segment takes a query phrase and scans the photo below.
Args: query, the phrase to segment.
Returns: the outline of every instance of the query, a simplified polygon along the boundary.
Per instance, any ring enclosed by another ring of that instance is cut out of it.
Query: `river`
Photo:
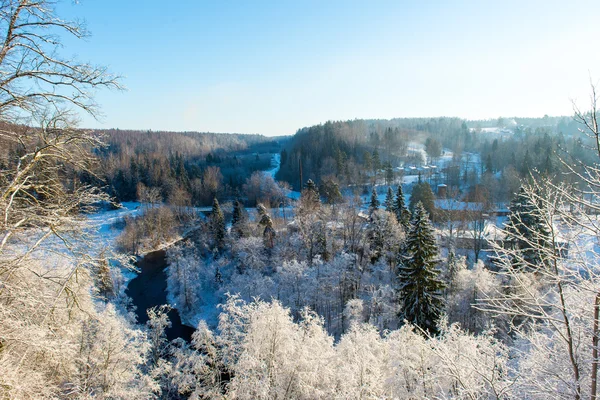
[[[168,304],[167,297],[167,276],[165,270],[167,266],[166,254],[166,250],[158,250],[146,254],[145,256],[137,261],[136,265],[140,271],[138,275],[129,282],[125,293],[132,299],[132,303],[136,306],[136,312],[138,323],[145,324],[148,320],[146,309],[153,307]],[[195,329],[182,324],[179,313],[176,309],[172,309],[168,314],[171,322],[171,327],[166,330],[167,337],[170,341],[176,338],[182,338],[189,342]],[[274,178],[280,167],[280,154],[277,153],[272,156],[272,161],[271,168],[265,172]],[[206,207],[206,211],[210,211],[211,207]],[[196,211],[205,211],[197,207]]]
[[[167,266],[166,254],[166,250],[158,250],[153,252],[148,253],[136,263],[139,270],[139,274],[129,282],[126,293],[131,299],[136,308],[138,323],[145,324],[148,320],[146,309],[153,307],[168,304],[167,297],[167,278],[165,270]],[[195,329],[182,324],[178,311],[173,309],[168,313],[172,326],[166,330],[167,337],[170,341],[176,338],[182,338],[189,342]]]

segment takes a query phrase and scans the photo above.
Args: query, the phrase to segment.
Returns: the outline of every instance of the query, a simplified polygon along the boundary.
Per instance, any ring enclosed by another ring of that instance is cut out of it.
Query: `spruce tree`
[[[377,196],[376,188],[374,187],[373,187],[371,195],[371,198],[369,208],[369,213],[372,213],[379,208],[380,204],[380,203]]]
[[[415,205],[420,201],[431,218],[435,210],[435,197],[429,183],[419,181],[413,188],[411,195],[409,207],[410,211],[414,212]]]
[[[493,168],[493,164],[491,156],[491,154],[488,154],[486,159],[485,168],[485,172],[489,173],[493,173],[494,172]]]
[[[416,203],[413,220],[398,272],[399,290],[399,299],[401,303],[400,318],[409,322],[431,333],[437,333],[437,324],[443,309],[443,300],[441,295],[444,285],[440,278],[440,272],[436,267],[439,261],[438,252],[433,229],[426,211],[421,203]]]
[[[391,187],[388,187],[386,198],[384,203],[385,207],[385,210],[392,213],[394,212],[394,197],[393,192]]]
[[[244,208],[242,203],[237,199],[234,203],[232,219],[232,231],[236,236],[240,237],[244,237],[244,232],[243,225],[247,219],[246,211]]]
[[[517,268],[523,268],[529,270],[536,270],[545,264],[544,255],[546,249],[550,247],[550,228],[542,216],[544,205],[534,200],[531,194],[521,187],[515,198],[511,202],[509,206],[510,211],[505,229],[507,233],[506,239],[516,252],[513,259],[513,266]]]
[[[315,254],[320,255],[322,260],[327,261],[329,260],[330,256],[328,249],[327,242],[327,234],[326,227],[325,223],[321,222],[318,227],[318,231],[317,234]]]
[[[241,205],[239,201],[235,199],[234,204],[232,216],[232,225],[234,225],[238,223],[242,220],[242,214]]]
[[[394,212],[397,220],[401,225],[406,233],[410,230],[410,225],[411,215],[406,206],[403,191],[401,183],[398,187],[394,204]]]
[[[226,233],[224,216],[221,209],[218,201],[215,196],[213,202],[210,220],[210,226],[216,249],[223,249]]]
[[[385,178],[386,182],[388,185],[393,183],[394,177],[394,173],[393,169],[392,164],[388,161],[385,166]]]

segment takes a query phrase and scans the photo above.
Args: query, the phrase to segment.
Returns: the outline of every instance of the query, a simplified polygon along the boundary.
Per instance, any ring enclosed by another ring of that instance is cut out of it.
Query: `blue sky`
[[[61,3],[59,11],[64,18],[83,18],[93,36],[85,41],[66,40],[64,52],[85,61],[109,66],[111,70],[124,76],[125,92],[105,91],[96,96],[104,115],[99,122],[82,114],[84,127],[255,133],[270,135],[292,134],[299,128],[334,119],[452,116],[474,119],[513,116],[571,115],[571,98],[586,108],[589,76],[600,79],[599,23],[600,1],[511,0],[493,1],[227,1],[82,0],[79,4]]]

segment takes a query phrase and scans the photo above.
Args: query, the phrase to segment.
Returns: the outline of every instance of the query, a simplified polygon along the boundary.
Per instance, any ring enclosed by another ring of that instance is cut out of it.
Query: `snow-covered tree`
[[[460,257],[452,262],[454,272],[452,281],[448,283],[448,294],[446,297],[446,311],[448,318],[452,322],[459,322],[464,329],[477,333],[481,333],[491,328],[491,315],[486,314],[478,307],[483,300],[495,296],[500,284],[497,276],[487,269],[480,260],[474,265],[472,269],[467,269],[464,263],[464,257]]]
[[[533,180],[531,185],[523,186],[521,197],[527,200],[528,214],[540,217],[549,230],[543,242],[531,238],[537,232],[512,230],[506,234],[512,241],[525,243],[528,247],[494,245],[496,263],[499,269],[498,275],[501,285],[478,306],[496,315],[496,324],[506,332],[510,331],[518,339],[517,344],[524,349],[522,358],[528,362],[523,365],[535,379],[526,379],[526,393],[532,393],[532,398],[585,398],[589,387],[589,373],[591,349],[585,347],[587,342],[592,343],[591,330],[580,325],[590,326],[593,319],[586,316],[586,312],[592,315],[594,306],[589,294],[598,292],[599,285],[596,271],[598,263],[598,256],[591,258],[582,247],[581,242],[591,231],[584,227],[583,219],[574,218],[568,211],[565,192],[569,191],[546,180]],[[561,357],[559,369],[547,364]],[[542,185],[556,188],[553,192],[544,191]],[[530,250],[536,256],[530,259],[523,250]],[[569,259],[565,259],[563,251],[569,249]],[[540,269],[539,260],[544,262],[545,267]],[[580,304],[577,299],[588,298]],[[557,224],[562,220],[562,228]]]
[[[394,211],[394,196],[392,188],[388,186],[386,197],[384,202],[385,210],[388,212],[393,213]]]
[[[411,215],[406,206],[402,186],[400,183],[398,187],[394,203],[394,212],[396,216],[397,221],[401,224],[405,232],[408,232],[410,228]]]
[[[522,186],[516,196],[512,201],[509,207],[510,212],[505,230],[507,235],[506,239],[516,251],[513,261],[515,268],[523,268],[531,270],[536,270],[543,267],[547,261],[544,255],[544,249],[551,247],[551,228],[548,224],[548,219],[545,215],[547,211],[541,198],[541,194],[534,193],[531,188],[527,190]]]
[[[264,228],[263,231],[263,236],[265,244],[268,248],[273,248],[274,244],[274,239],[276,235],[276,231],[273,227],[273,221],[266,208],[263,204],[259,203],[257,206],[258,220],[259,225]]]
[[[224,216],[218,201],[216,197],[213,200],[212,209],[210,217],[210,228],[214,243],[215,248],[222,249],[224,245],[226,236],[225,221]]]
[[[508,349],[488,332],[475,336],[442,321],[438,337],[424,335],[408,324],[383,336],[373,326],[361,322],[363,309],[359,299],[348,301],[347,311],[351,326],[335,345],[332,337],[323,328],[323,320],[307,310],[300,311],[299,320],[295,323],[289,311],[276,301],[268,303],[262,301],[244,302],[233,296],[224,306],[217,332],[213,334],[204,326],[199,326],[199,333],[194,336],[194,346],[202,355],[200,360],[191,355],[183,366],[186,373],[177,380],[194,388],[194,396],[221,396],[219,389],[226,390],[225,398],[255,399],[288,398],[306,399],[321,398],[464,398],[499,399],[520,393],[510,392],[515,382],[509,378]],[[220,379],[219,372],[231,374],[231,380],[226,387]]]
[[[394,215],[386,211],[379,209],[372,213],[368,227],[368,235],[371,254],[371,262],[374,262],[383,257],[392,269],[395,265],[397,255],[404,238],[404,234],[396,220]]]
[[[246,227],[245,225],[248,219],[247,213],[243,205],[239,200],[235,200],[234,203],[232,218],[232,225],[231,230],[232,234],[236,237],[244,237],[246,234]]]
[[[427,213],[422,204],[416,203],[411,229],[407,237],[405,252],[402,258],[398,273],[399,291],[399,298],[402,304],[400,314],[401,318],[429,332],[437,332],[437,324],[443,310],[442,292],[444,285],[440,278],[440,272],[436,266],[439,262],[437,245],[435,239],[434,232]]]
[[[316,184],[310,179],[306,183],[305,187],[302,191],[300,201],[300,208],[305,210],[307,212],[313,212],[320,208],[320,196],[318,188]]]
[[[254,237],[249,237],[247,238],[240,238],[232,243],[232,252],[235,258],[233,259],[239,262],[239,268],[242,272],[248,269],[263,270],[267,264],[267,258],[265,252],[264,242],[262,238]]]
[[[413,187],[410,199],[409,207],[410,211],[414,213],[414,210],[417,203],[421,202],[428,214],[430,218],[434,218],[435,206],[434,201],[435,197],[429,183],[418,180],[420,181]]]
[[[375,187],[374,186],[371,193],[371,197],[369,205],[369,214],[371,214],[379,208],[380,204],[379,200],[378,199],[378,195]]]
[[[183,315],[194,312],[202,303],[201,295],[202,291],[202,273],[207,267],[204,261],[199,257],[191,243],[187,243],[179,246],[175,246],[167,251],[167,259],[168,263],[167,274],[167,288],[169,295],[169,299],[173,306],[177,308]]]

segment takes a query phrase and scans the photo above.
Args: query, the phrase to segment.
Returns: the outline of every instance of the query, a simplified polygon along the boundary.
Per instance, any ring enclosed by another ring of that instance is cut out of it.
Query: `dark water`
[[[126,293],[132,298],[133,304],[137,307],[136,312],[139,324],[145,324],[148,320],[146,310],[152,307],[167,304],[166,292],[167,284],[167,278],[165,270],[167,266],[166,253],[163,249],[147,254],[144,258],[140,259],[136,264],[140,271],[137,277],[130,281],[127,288]],[[180,317],[177,310],[173,309],[168,313],[172,326],[166,330],[167,337],[170,341],[176,338],[182,338],[189,342],[194,329],[182,324]]]

